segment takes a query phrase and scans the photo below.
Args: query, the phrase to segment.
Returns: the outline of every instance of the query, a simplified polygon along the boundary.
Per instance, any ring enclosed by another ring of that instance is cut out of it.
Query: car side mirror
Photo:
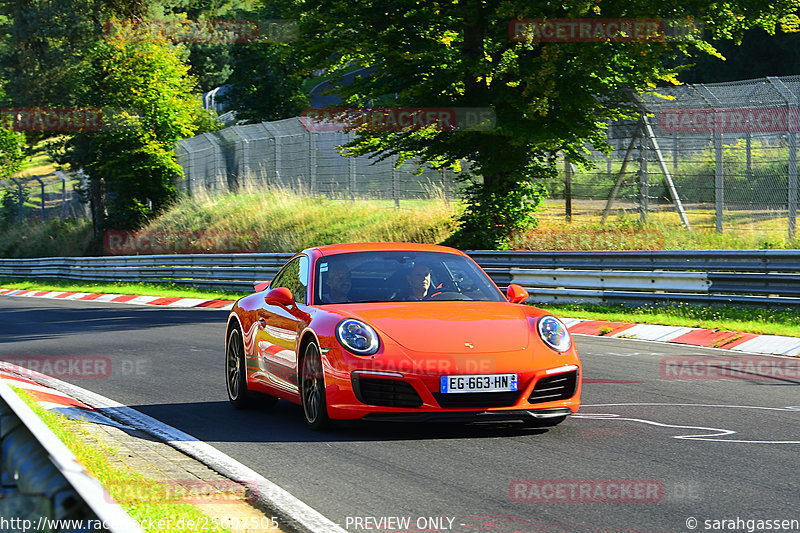
[[[529,294],[527,290],[521,286],[517,284],[510,284],[507,289],[507,298],[510,303],[523,303],[529,298]]]
[[[267,304],[272,305],[279,305],[287,308],[295,303],[292,292],[287,287],[278,287],[268,291],[264,299]]]

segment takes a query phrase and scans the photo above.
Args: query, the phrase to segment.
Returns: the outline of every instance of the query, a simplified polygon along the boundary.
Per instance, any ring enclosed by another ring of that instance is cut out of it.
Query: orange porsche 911
[[[230,313],[226,335],[226,384],[230,402],[237,408],[249,407],[258,395],[260,405],[272,405],[280,398],[301,405],[308,426],[320,430],[335,420],[460,421],[515,421],[534,426],[553,426],[578,410],[581,384],[581,364],[567,328],[559,319],[539,309],[521,304],[529,297],[524,288],[511,284],[505,296],[488,276],[467,254],[442,246],[389,243],[326,245],[302,251],[288,261],[270,283],[257,284],[255,293],[238,300]]]

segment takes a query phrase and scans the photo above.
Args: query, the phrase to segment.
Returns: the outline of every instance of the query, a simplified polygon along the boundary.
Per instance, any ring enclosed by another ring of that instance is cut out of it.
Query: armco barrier
[[[2,453],[0,473],[4,490],[0,502],[0,521],[5,520],[7,525],[0,525],[1,531],[75,531],[102,530],[114,533],[135,533],[143,531],[129,515],[107,495],[99,482],[88,474],[69,450],[7,384],[0,380],[0,449]],[[103,524],[102,529],[89,524]]]
[[[552,268],[606,270],[614,269],[623,270],[647,270],[753,272],[800,272],[800,250],[702,250],[700,251],[586,251],[540,252],[510,251],[506,252],[488,251],[473,251],[468,253],[484,268]]]
[[[468,252],[490,275],[502,289],[511,282],[523,285],[531,294],[530,302],[637,304],[675,302],[793,307],[800,306],[800,251],[791,250],[733,251],[706,250],[702,251],[673,251],[511,252],[477,251]],[[292,254],[244,254],[196,255],[120,256],[81,258],[0,259],[0,277],[73,279],[83,281],[169,282],[212,289],[248,291],[255,281],[270,280]]]

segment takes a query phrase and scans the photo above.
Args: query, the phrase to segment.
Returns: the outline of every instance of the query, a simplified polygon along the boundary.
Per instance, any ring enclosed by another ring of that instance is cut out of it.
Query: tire
[[[248,391],[246,381],[246,366],[241,333],[238,327],[233,327],[230,333],[226,345],[226,387],[230,403],[237,409],[244,409],[252,407],[253,401],[251,393]]]
[[[312,430],[322,430],[330,427],[331,422],[327,412],[324,377],[319,347],[313,340],[306,346],[302,363],[301,382],[301,401],[306,423]]]
[[[234,327],[230,332],[226,346],[226,386],[230,403],[237,409],[248,409],[256,406],[266,409],[273,407],[277,402],[277,398],[270,395],[258,393],[248,390],[246,380],[246,364],[241,334],[239,327]]]

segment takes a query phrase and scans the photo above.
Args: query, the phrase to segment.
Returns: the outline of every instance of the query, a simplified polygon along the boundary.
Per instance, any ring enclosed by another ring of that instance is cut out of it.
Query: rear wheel
[[[246,383],[246,366],[241,333],[238,327],[231,328],[226,346],[226,383],[229,401],[236,409],[244,409],[252,406],[253,402]]]
[[[319,348],[316,343],[312,341],[306,347],[302,364],[301,381],[301,397],[304,414],[307,425],[313,430],[321,430],[330,426],[330,420],[328,416],[325,391],[324,375]]]
[[[257,406],[264,408],[269,408],[275,405],[277,398],[266,394],[255,393],[247,389],[246,374],[246,363],[241,333],[237,325],[230,332],[226,348],[226,386],[230,403],[237,409],[245,409]]]

